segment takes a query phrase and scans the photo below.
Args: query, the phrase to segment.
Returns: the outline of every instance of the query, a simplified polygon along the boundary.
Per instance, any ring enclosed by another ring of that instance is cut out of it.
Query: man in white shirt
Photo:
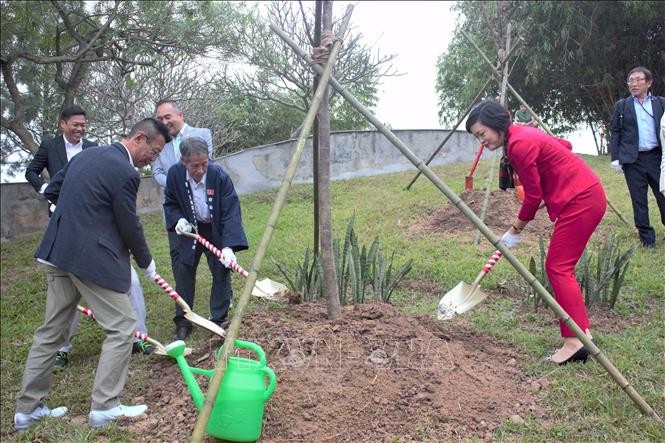
[[[240,203],[231,178],[219,165],[208,161],[205,140],[197,137],[189,137],[182,142],[182,160],[169,170],[165,192],[165,201],[164,206],[167,229],[175,234],[178,253],[178,262],[173,268],[176,284],[176,290],[193,310],[196,285],[196,272],[201,256],[205,254],[212,277],[212,285],[210,295],[210,320],[221,326],[226,321],[231,306],[232,294],[231,278],[229,269],[235,261],[235,252],[248,249],[248,243],[242,225]],[[184,316],[182,309],[177,304],[174,319],[176,327],[175,339],[186,340],[193,326]],[[178,235],[185,231],[192,232],[192,227],[196,227],[199,233],[222,252],[225,261],[221,262],[217,257],[195,240],[189,237]]]
[[[632,95],[615,103],[610,126],[610,140],[611,166],[617,173],[624,173],[633,208],[634,221],[642,245],[647,248],[654,248],[656,240],[655,230],[650,223],[648,204],[648,189],[652,189],[660,215],[661,223],[665,226],[665,197],[659,190],[661,156],[663,147],[659,138],[661,117],[665,114],[665,98],[651,95],[650,90],[653,80],[652,72],[644,67],[640,66],[630,70],[626,83]]]

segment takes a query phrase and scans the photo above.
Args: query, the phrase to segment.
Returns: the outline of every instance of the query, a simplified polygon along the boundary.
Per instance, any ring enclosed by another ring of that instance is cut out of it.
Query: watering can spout
[[[184,354],[186,345],[184,341],[178,340],[166,346],[165,350],[168,355],[176,360],[188,388],[191,394],[192,398],[197,410],[201,410],[204,400],[204,395],[194,376],[192,369],[187,363],[186,359],[184,358]]]

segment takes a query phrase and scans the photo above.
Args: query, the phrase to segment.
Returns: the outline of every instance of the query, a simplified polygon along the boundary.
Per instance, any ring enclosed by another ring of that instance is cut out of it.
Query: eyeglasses
[[[645,79],[643,76],[642,78],[638,78],[630,79],[626,82],[627,85],[636,84],[641,82],[645,80]]]

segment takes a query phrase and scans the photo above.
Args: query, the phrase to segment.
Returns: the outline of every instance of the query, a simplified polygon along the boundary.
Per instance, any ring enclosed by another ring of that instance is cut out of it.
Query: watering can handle
[[[261,366],[266,367],[266,357],[265,353],[261,347],[257,344],[252,342],[248,342],[236,339],[234,343],[236,347],[247,349],[252,351],[256,353],[259,357],[259,362]],[[218,360],[221,354],[222,348],[220,348],[215,359]]]
[[[264,366],[261,370],[269,379],[269,384],[264,394],[264,401],[266,401],[270,398],[274,391],[276,383],[276,377],[272,369]]]

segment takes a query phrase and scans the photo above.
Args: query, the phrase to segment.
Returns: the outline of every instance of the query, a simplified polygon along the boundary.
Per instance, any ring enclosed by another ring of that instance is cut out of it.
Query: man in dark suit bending
[[[148,407],[144,405],[123,406],[119,398],[125,384],[132,348],[132,338],[136,325],[136,318],[126,293],[130,286],[130,250],[138,266],[147,278],[153,279],[156,273],[155,264],[145,240],[142,227],[136,213],[136,200],[140,179],[136,169],[150,164],[159,154],[170,138],[167,128],[157,120],[149,118],[138,122],[122,141],[106,146],[89,148],[74,157],[53,179],[44,192],[45,197],[57,205],[35,256],[45,267],[48,283],[44,322],[35,333],[24,371],[21,391],[18,395],[14,425],[17,430],[24,430],[43,417],[60,417],[67,413],[67,407],[50,409],[41,402],[50,389],[55,352],[66,339],[69,326],[81,297],[95,313],[96,319],[106,333],[93,385],[89,426],[95,427],[103,426],[122,417],[140,416]]]

